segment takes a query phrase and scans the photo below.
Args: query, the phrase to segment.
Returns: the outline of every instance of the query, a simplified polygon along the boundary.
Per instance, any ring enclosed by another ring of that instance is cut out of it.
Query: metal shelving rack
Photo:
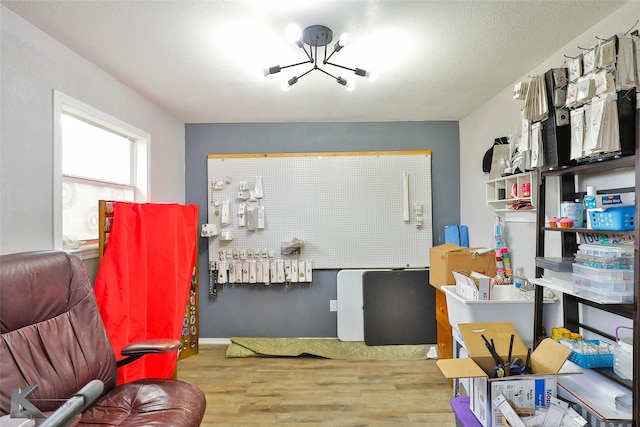
[[[640,150],[638,138],[636,138],[635,156],[617,157],[589,163],[538,171],[536,255],[544,257],[545,234],[549,232],[562,232],[562,257],[572,257],[577,249],[577,233],[581,231],[594,231],[583,228],[564,229],[545,227],[545,208],[546,178],[555,176],[560,179],[560,196],[565,200],[572,200],[582,195],[575,193],[575,176],[594,174],[623,169],[635,169],[635,189],[640,188]],[[615,337],[600,330],[597,326],[584,323],[580,317],[580,305],[588,306],[631,319],[634,327],[633,338],[634,342],[633,359],[634,372],[632,381],[622,379],[615,374],[612,369],[599,369],[598,372],[633,391],[633,427],[640,427],[639,380],[640,371],[639,367],[640,331],[639,309],[640,285],[639,229],[636,219],[640,217],[640,201],[636,201],[635,215],[636,223],[635,229],[629,232],[635,236],[635,267],[634,274],[635,292],[634,303],[615,305],[597,303],[567,292],[563,293],[563,315],[564,327],[574,331],[588,330],[615,341]],[[543,285],[537,285],[535,291],[534,337],[543,338]],[[536,267],[536,277],[542,277],[543,268]],[[599,230],[598,233],[608,233]]]

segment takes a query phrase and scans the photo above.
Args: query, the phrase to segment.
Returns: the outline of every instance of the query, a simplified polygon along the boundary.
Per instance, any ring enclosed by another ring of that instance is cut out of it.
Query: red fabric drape
[[[195,258],[196,233],[198,216],[197,205],[161,204],[117,202],[114,207],[114,217],[110,237],[96,277],[95,293],[103,321],[117,357],[121,360],[120,351],[124,346],[138,340],[160,338],[180,338]],[[146,356],[118,370],[118,385],[142,378],[171,378],[177,361],[176,351],[168,354]]]

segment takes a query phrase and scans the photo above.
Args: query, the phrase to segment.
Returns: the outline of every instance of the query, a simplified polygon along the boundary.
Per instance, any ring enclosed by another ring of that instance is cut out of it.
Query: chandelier
[[[327,46],[332,42],[333,34],[331,29],[322,25],[313,25],[306,28],[301,32],[298,26],[290,26],[287,30],[288,38],[292,39],[306,54],[308,60],[284,66],[277,65],[270,67],[264,70],[265,76],[278,73],[285,68],[289,68],[312,63],[312,67],[300,75],[295,75],[288,80],[284,81],[281,88],[286,91],[303,77],[311,72],[316,70],[321,72],[332,78],[339,84],[343,86],[348,90],[352,90],[355,86],[353,81],[332,74],[325,69],[319,67],[318,50],[324,51],[321,61],[321,65],[329,65],[353,72],[355,75],[367,78],[370,78],[370,72],[360,68],[351,68],[331,62],[330,61],[331,57],[342,49],[348,42],[348,33],[343,33],[338,41],[333,46],[332,52],[327,56]]]

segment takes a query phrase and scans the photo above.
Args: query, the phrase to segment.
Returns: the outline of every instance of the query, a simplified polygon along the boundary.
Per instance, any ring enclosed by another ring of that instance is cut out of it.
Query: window
[[[97,248],[98,234],[98,199],[111,200],[145,202],[147,192],[147,158],[149,135],[59,92],[54,91],[54,166],[54,247],[58,249],[71,250]]]

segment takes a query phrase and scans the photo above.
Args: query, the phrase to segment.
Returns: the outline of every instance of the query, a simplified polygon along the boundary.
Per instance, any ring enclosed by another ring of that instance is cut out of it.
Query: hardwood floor
[[[302,426],[433,426],[453,427],[457,424],[449,403],[452,397],[450,382],[444,378],[433,360],[389,361],[347,361],[310,357],[273,357],[225,358],[226,345],[201,345],[199,354],[180,361],[178,365],[178,378],[198,386],[205,392],[208,406],[201,426],[271,426],[275,425]]]

